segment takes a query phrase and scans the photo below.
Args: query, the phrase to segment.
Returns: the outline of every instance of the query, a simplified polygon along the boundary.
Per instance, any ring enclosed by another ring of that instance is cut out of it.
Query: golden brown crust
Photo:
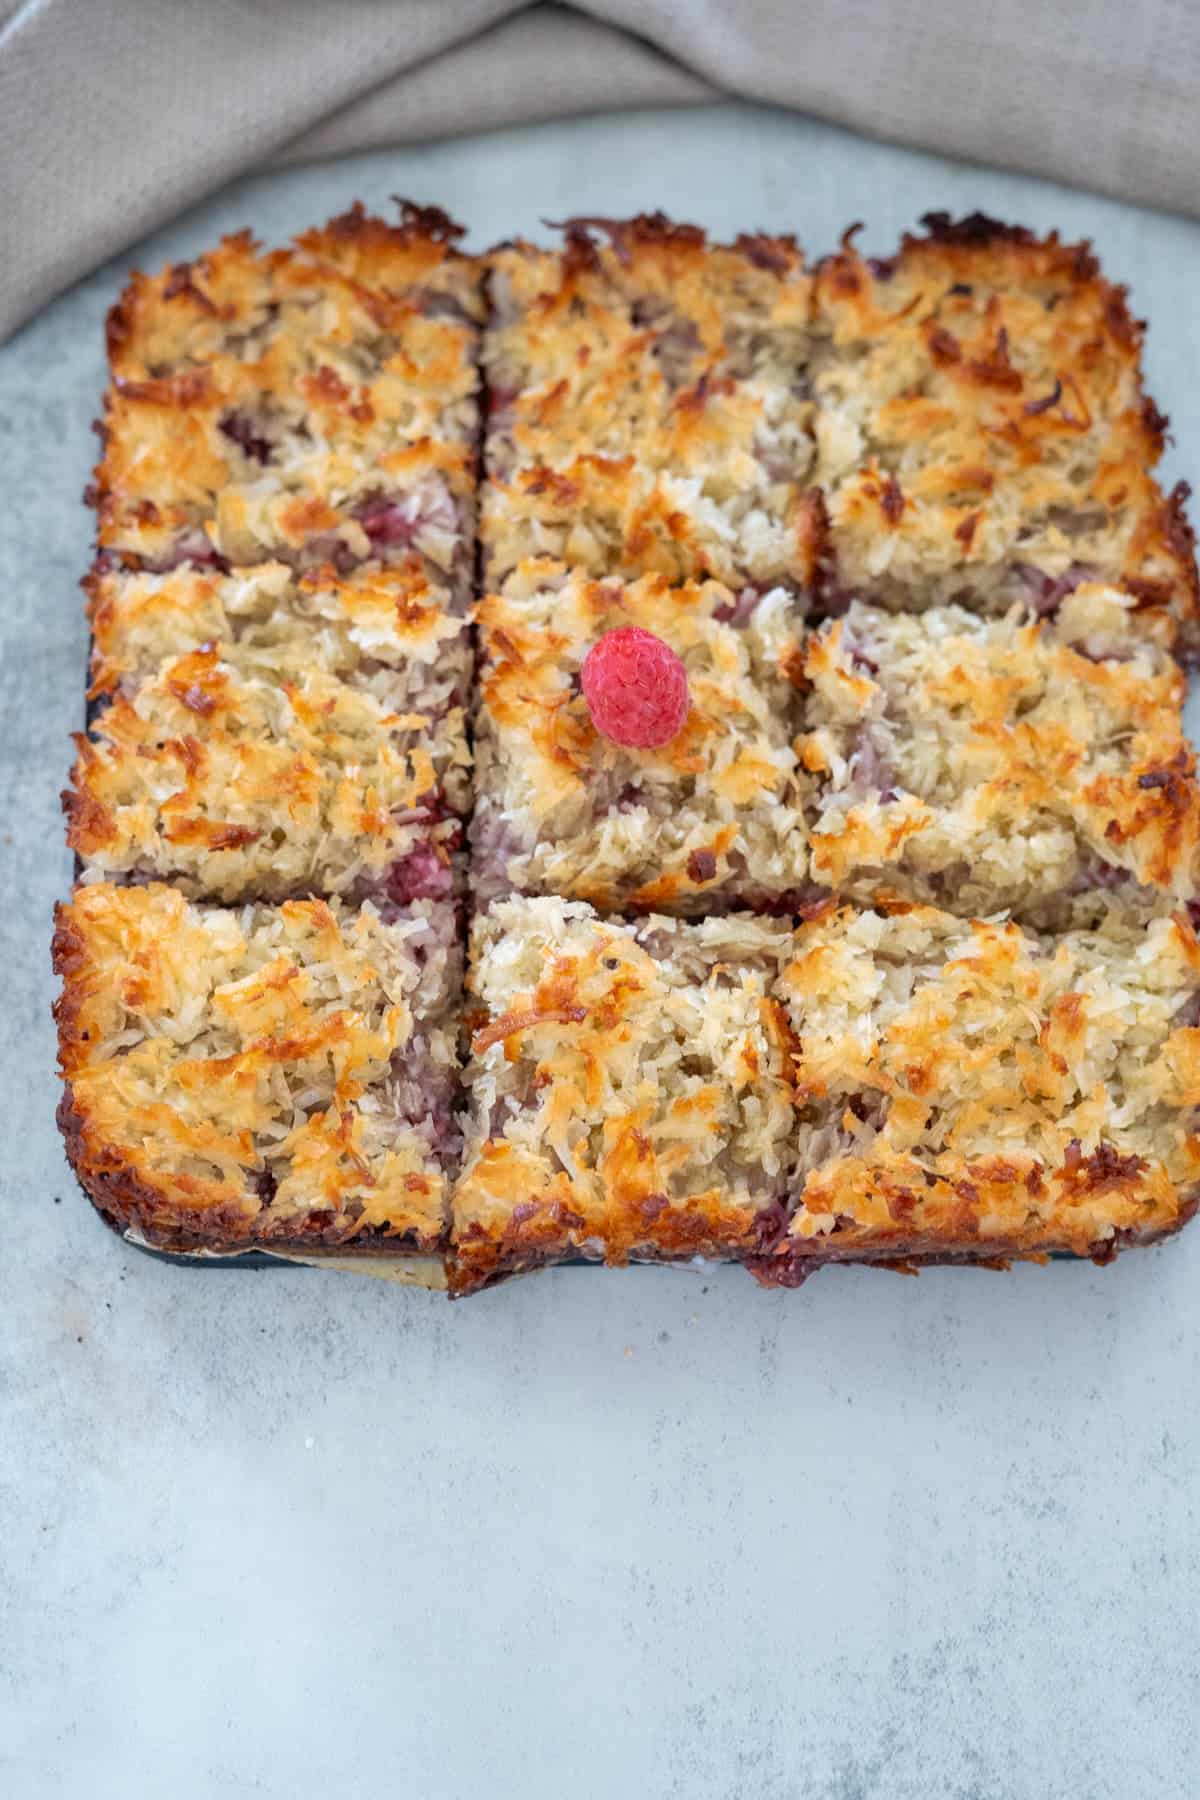
[[[371,215],[359,204],[324,225],[298,235],[292,247],[264,252],[248,230],[227,236],[214,250],[150,276],[136,270],[106,318],[106,342],[113,375],[133,379],[161,376],[243,351],[251,333],[269,334],[281,311],[318,302],[331,310],[331,337],[338,341],[363,330],[359,314],[367,314],[379,332],[405,325],[415,309],[440,300],[443,316],[481,323],[484,311],[476,261],[454,248],[464,231],[441,211],[401,202],[401,223],[394,225]]]
[[[1143,393],[1139,368],[1143,326],[1130,317],[1125,290],[1103,279],[1088,244],[1070,244],[974,216],[957,223],[937,213],[924,236],[906,235],[896,256],[882,262],[863,257],[848,231],[840,250],[820,263],[815,276],[817,443],[815,479],[825,492],[830,518],[830,590],[890,605],[961,600],[981,610],[1002,611],[1016,599],[1050,607],[1081,578],[1122,586],[1139,596],[1149,629],[1166,631],[1188,652],[1197,647],[1197,571],[1180,489],[1164,498],[1151,473],[1162,452],[1166,420]]]
[[[479,265],[452,249],[455,228],[441,215],[410,208],[395,228],[356,209],[322,229],[304,234],[292,248],[263,253],[246,232],[225,240],[215,251],[153,277],[136,274],[108,320],[113,382],[105,401],[104,448],[93,491],[103,552],[129,567],[163,569],[185,562],[250,563],[281,557],[296,564],[335,559],[343,567],[377,554],[394,561],[420,555],[428,572],[464,591],[469,573],[478,414],[476,352],[483,308]]]
[[[489,257],[492,312],[483,350],[490,384],[482,538],[488,577],[495,586],[526,557],[551,554],[603,578],[658,573],[673,581],[713,577],[733,586],[811,585],[819,549],[819,514],[803,490],[811,453],[811,404],[803,381],[809,342],[810,282],[794,240],[744,237],[732,246],[709,245],[702,231],[654,216],[627,221],[568,221],[565,249],[551,252],[522,242],[500,246]]]
[[[1184,915],[1144,915],[1114,907],[1098,928],[1040,940],[1013,924],[962,921],[924,907],[865,914],[831,905],[797,932],[795,955],[781,982],[796,1040],[797,1164],[791,1216],[776,1214],[758,1273],[786,1283],[820,1261],[956,1255],[980,1260],[1066,1251],[1107,1261],[1123,1242],[1148,1242],[1177,1229],[1194,1213],[1200,1185],[1200,1140],[1195,1125],[1200,1094],[1200,1030],[1193,1023],[1200,980],[1200,944]]]
[[[475,458],[474,444],[421,435],[408,444],[392,421],[322,421],[326,436],[304,435],[287,425],[278,467],[265,478],[256,452],[245,452],[226,427],[259,400],[257,376],[239,376],[223,382],[189,376],[113,387],[105,401],[104,455],[94,474],[98,543],[114,564],[131,568],[168,569],[185,562],[225,566],[281,559],[302,567],[331,560],[346,568],[382,553],[392,560],[411,561],[416,554],[429,579],[445,581],[461,592],[466,573],[473,506]],[[385,524],[387,507],[399,508],[394,526]]]
[[[615,1262],[728,1255],[754,1247],[757,1214],[781,1195],[790,1111],[783,1032],[769,989],[789,934],[742,913],[693,925],[656,917],[637,926],[601,920],[584,904],[545,898],[502,902],[476,922],[472,947],[473,1053],[466,1077],[470,1103],[463,1168],[453,1204],[451,1290],[466,1293],[513,1269],[578,1256]]]
[[[417,856],[429,859],[430,881],[421,892],[443,895],[452,892],[461,824],[443,814],[447,793],[440,777],[453,776],[460,790],[467,757],[460,707],[443,732],[426,714],[397,711],[385,683],[354,683],[299,656],[294,667],[281,669],[278,650],[264,659],[228,644],[169,658],[128,697],[119,693],[99,715],[90,735],[76,734],[78,757],[64,801],[70,845],[93,872],[173,879],[194,895],[227,900],[360,891],[386,880],[393,867]]]
[[[800,758],[816,782],[810,849],[813,880],[867,902],[887,892],[984,915],[1009,907],[1028,920],[1061,928],[1123,883],[1161,891],[1180,904],[1195,898],[1200,870],[1200,802],[1194,756],[1182,729],[1183,677],[1174,659],[1146,636],[1126,594],[1085,583],[1066,599],[1054,619],[981,619],[955,606],[898,615],[857,604],[807,640],[804,664],[808,684]]]
[[[343,577],[326,568],[301,578],[279,563],[224,574],[186,568],[163,574],[94,573],[87,584],[94,639],[92,694],[108,700],[80,745],[72,790],[65,796],[69,842],[92,871],[175,879],[193,895],[227,900],[364,891],[402,865],[412,873],[406,896],[448,894],[454,885],[462,815],[470,799],[465,712],[472,656],[464,622],[446,605],[446,596],[409,571],[372,566]]]
[[[239,1210],[210,1210],[197,1219],[184,1208],[174,1212],[164,1207],[161,1192],[139,1180],[123,1157],[116,1158],[110,1167],[90,1156],[84,1122],[73,1106],[71,1086],[67,1083],[55,1114],[67,1159],[84,1191],[105,1224],[120,1236],[140,1246],[173,1257],[214,1259],[242,1258],[261,1250],[271,1257],[311,1257],[338,1250],[356,1263],[360,1260],[428,1257],[434,1270],[442,1268],[442,1240],[418,1229],[396,1232],[383,1225],[362,1226],[351,1232],[346,1219],[324,1210],[304,1215],[260,1238],[247,1238]]]
[[[371,907],[357,914],[318,900],[229,912],[193,907],[168,887],[89,887],[57,910],[52,958],[63,985],[55,1010],[65,1091],[59,1116],[70,1158],[83,1186],[114,1223],[168,1249],[377,1242],[427,1251],[441,1243],[447,1172],[455,1150],[448,1109],[455,1055],[452,1004],[457,974],[453,919],[424,902],[385,925]]]
[[[132,574],[95,568],[83,582],[92,639],[90,699],[109,696],[155,672],[167,658],[192,652],[203,645],[229,645],[276,656],[284,669],[295,652],[341,675],[362,678],[382,664],[402,682],[403,711],[445,708],[465,702],[471,662],[466,623],[457,613],[447,590],[428,581],[419,567],[367,564],[344,575],[328,564],[298,575],[283,563],[264,563],[228,572],[184,567],[170,572]]]

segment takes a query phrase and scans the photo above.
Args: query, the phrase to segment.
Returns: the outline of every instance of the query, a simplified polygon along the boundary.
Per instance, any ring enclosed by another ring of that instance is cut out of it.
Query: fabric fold
[[[1148,0],[1136,9],[1098,0],[1010,0],[1004,7],[955,7],[945,0],[748,0],[733,9],[713,0],[597,0],[572,8],[504,0],[263,0],[207,0],[203,6],[164,6],[156,0],[32,0],[0,11],[0,164],[5,176],[0,266],[0,340],[67,285],[232,178],[254,169],[593,110],[679,104],[730,94],[796,109],[885,139],[1042,175],[1193,216],[1200,213],[1200,155],[1194,129],[1194,96],[1200,89],[1200,11],[1185,0]]]

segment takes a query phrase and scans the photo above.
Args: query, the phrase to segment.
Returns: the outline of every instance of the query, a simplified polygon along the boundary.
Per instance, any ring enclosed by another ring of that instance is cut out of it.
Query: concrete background
[[[1200,1231],[1104,1270],[1065,1265],[1011,1274],[826,1272],[798,1294],[760,1292],[741,1272],[555,1272],[461,1305],[352,1276],[166,1268],[110,1237],[75,1190],[54,1132],[49,911],[70,881],[56,802],[81,714],[85,645],[77,582],[88,560],[89,519],[80,504],[102,376],[101,321],[129,259],[61,299],[0,354],[0,823],[3,1088],[10,1130],[0,1175],[0,1791],[14,1800],[351,1796],[803,1800],[1177,1800],[1200,1793],[1197,1705]],[[138,249],[140,262],[191,254],[243,222],[273,240],[361,197],[378,206],[394,191],[448,206],[482,243],[566,213],[662,207],[718,230],[793,229],[818,253],[855,217],[881,252],[927,207],[974,208],[1090,236],[1150,319],[1150,386],[1175,421],[1168,477],[1200,469],[1200,227],[1042,185],[882,147],[776,113],[733,105],[545,126],[241,182]]]

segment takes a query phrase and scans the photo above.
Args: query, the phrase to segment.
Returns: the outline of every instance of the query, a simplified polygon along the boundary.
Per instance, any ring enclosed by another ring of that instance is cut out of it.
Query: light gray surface
[[[113,267],[61,301],[0,355],[0,780],[0,955],[8,980],[0,1034],[9,1134],[0,1188],[0,1791],[13,1800],[351,1796],[814,1800],[1183,1800],[1200,1792],[1197,1715],[1200,1232],[1102,1271],[1066,1265],[1011,1274],[826,1272],[798,1294],[763,1293],[741,1272],[563,1272],[515,1283],[462,1306],[350,1276],[175,1270],[129,1251],[101,1227],[74,1189],[54,1133],[48,913],[70,878],[57,812],[70,729],[79,726],[85,637],[75,584],[89,552],[82,489],[102,375],[100,321],[122,272]],[[664,207],[719,229],[794,228],[818,252],[857,216],[881,250],[927,206],[972,207],[1092,236],[1151,320],[1150,383],[1176,424],[1170,476],[1200,468],[1200,227],[882,147],[764,111],[722,106],[693,114],[575,122],[246,182],[145,246],[144,261],[190,253],[243,221],[274,238],[346,203],[401,192],[448,205],[482,241],[572,211]]]

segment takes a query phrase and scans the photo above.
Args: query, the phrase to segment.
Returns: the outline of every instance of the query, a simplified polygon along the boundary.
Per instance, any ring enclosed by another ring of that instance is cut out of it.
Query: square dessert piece
[[[284,563],[263,563],[228,572],[186,567],[164,573],[129,573],[98,568],[83,581],[93,645],[91,698],[129,692],[170,657],[186,654],[206,645],[239,645],[262,653],[280,651],[285,662],[301,648],[323,666],[345,674],[391,671],[405,681],[404,711],[419,710],[440,724],[453,715],[456,736],[463,734],[455,711],[466,704],[473,664],[467,621],[456,613],[448,591],[409,569],[371,563],[342,576],[331,564],[298,573]]]
[[[735,906],[787,909],[806,875],[801,782],[792,740],[798,725],[798,700],[789,678],[800,655],[797,603],[783,588],[738,596],[715,582],[670,587],[660,575],[623,585],[539,559],[525,564],[479,606],[481,673],[476,729],[477,799],[471,830],[475,892],[484,899],[510,891],[551,892],[588,900],[603,909],[703,912]],[[623,747],[598,733],[580,686],[580,670],[592,646],[608,631],[629,625],[649,630],[675,651],[686,669],[691,707],[680,733],[659,748]]]
[[[1200,1165],[1196,1107],[1200,1089],[1200,946],[1185,915],[1113,907],[1095,928],[1041,938],[1012,923],[966,921],[923,906],[887,914],[831,906],[801,927],[781,987],[795,1040],[798,1122],[794,1192],[754,1270],[764,1282],[794,1285],[823,1261],[998,1261],[1064,1251],[1107,1262],[1124,1244],[1150,1242],[1179,1228],[1196,1211]]]
[[[905,236],[898,253],[886,261],[864,258],[853,245],[853,229],[816,271],[816,481],[824,492],[831,531],[824,603],[835,608],[849,596],[900,609],[955,601],[981,612],[1003,612],[1017,600],[1049,612],[1083,580],[1123,586],[1140,602],[1143,627],[1190,653],[1197,647],[1197,579],[1192,534],[1184,514],[1185,486],[1165,497],[1151,474],[1163,448],[1166,421],[1144,394],[1141,378],[1142,326],[1128,313],[1125,290],[1104,280],[1088,244],[1069,245],[975,215],[958,222],[930,213],[925,236]]]
[[[805,489],[812,459],[812,402],[808,383],[811,283],[793,239],[743,235],[731,246],[708,245],[702,231],[654,215],[625,221],[568,221],[563,250],[546,250],[518,241],[489,254],[490,315],[483,352],[489,390],[482,528],[485,575],[495,587],[527,556],[551,555],[599,576],[662,574],[674,581],[715,577],[733,588],[809,587],[820,551],[821,507]]]
[[[954,605],[898,615],[858,603],[807,640],[804,666],[808,684],[800,759],[816,781],[810,815],[810,868],[813,881],[868,902],[891,895],[985,916],[1003,908],[1053,929],[1103,911],[1106,891],[1127,899],[1163,896],[1183,904],[1196,896],[1200,866],[1200,801],[1193,754],[1182,729],[1183,675],[1171,655],[1142,634],[1130,595],[1089,583],[1076,589],[1052,616],[1039,620],[1015,609],[1007,618],[983,619]]]
[[[101,432],[104,448],[93,491],[101,550],[115,565],[160,571],[185,563],[228,565],[279,559],[300,566],[332,561],[344,572],[362,560],[413,561],[465,604],[471,579],[478,407],[478,336],[483,307],[478,264],[453,248],[459,229],[438,212],[405,206],[400,225],[390,226],[357,208],[281,251],[263,253],[246,232],[226,240],[213,252],[151,278],[137,274],[109,317],[108,337],[113,379]]]
[[[463,621],[418,576],[377,566],[341,578],[328,569],[299,577],[282,564],[266,564],[234,574],[184,568],[165,574],[96,574],[88,584],[95,642],[93,694],[107,700],[79,745],[73,790],[65,796],[70,841],[92,877],[171,878],[193,897],[230,901],[304,894],[385,895],[393,902],[452,894],[470,782],[464,716],[471,655]]]
[[[388,914],[315,899],[229,910],[192,905],[172,888],[84,886],[57,911],[53,963],[64,984],[56,1009],[65,1092],[58,1113],[71,1161],[84,1188],[112,1224],[166,1250],[313,1249],[353,1244],[356,1250],[436,1252],[443,1240],[448,1182],[456,1160],[456,1021],[462,963],[451,908],[423,902]]]
[[[475,922],[471,951],[469,1021],[473,1028],[463,1169],[454,1197],[450,1291],[464,1294],[511,1273],[566,1258],[672,1260],[740,1255],[757,1244],[760,1215],[773,1218],[780,1207],[792,1121],[785,1032],[770,991],[791,934],[745,914],[690,924],[655,916],[634,924],[600,920],[587,905],[546,897],[498,902]]]

